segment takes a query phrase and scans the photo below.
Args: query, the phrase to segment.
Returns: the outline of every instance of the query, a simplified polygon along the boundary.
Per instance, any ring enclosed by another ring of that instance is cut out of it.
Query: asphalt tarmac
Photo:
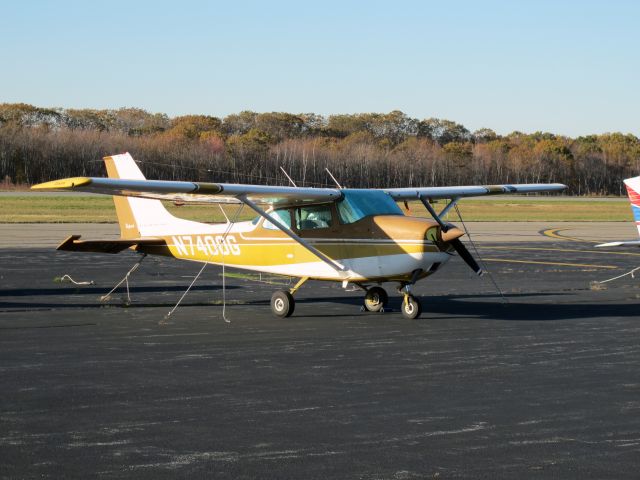
[[[523,229],[530,238],[478,236],[477,247],[493,277],[475,277],[458,257],[416,288],[425,310],[420,320],[406,321],[399,312],[399,298],[393,294],[390,311],[378,314],[360,312],[361,293],[343,291],[339,285],[308,282],[297,294],[296,314],[285,321],[271,316],[268,302],[277,278],[226,277],[226,323],[223,318],[221,269],[209,266],[178,309],[166,318],[199,269],[199,264],[148,257],[130,278],[130,306],[123,287],[107,302],[99,301],[138,259],[134,252],[110,255],[61,253],[41,246],[25,248],[29,240],[0,249],[0,478],[139,478],[308,479],[519,478],[606,479],[637,478],[640,465],[640,283],[630,275],[605,284],[593,283],[623,274],[640,265],[640,249],[595,250],[593,238],[625,239],[606,231],[530,226]],[[77,285],[59,280],[64,276],[94,285]],[[57,236],[43,227],[36,233],[43,238]]]

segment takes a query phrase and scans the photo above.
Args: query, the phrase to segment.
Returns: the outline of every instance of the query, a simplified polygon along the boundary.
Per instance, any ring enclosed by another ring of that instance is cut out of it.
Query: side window
[[[268,211],[268,215],[286,226],[286,227],[291,228],[291,217],[289,211],[286,209],[282,209],[269,212]],[[265,219],[262,226],[266,229],[275,230],[279,230],[279,228],[271,222]]]
[[[296,226],[298,230],[306,230],[326,228],[330,227],[332,224],[332,213],[330,205],[322,205],[318,206],[300,207],[295,210]]]

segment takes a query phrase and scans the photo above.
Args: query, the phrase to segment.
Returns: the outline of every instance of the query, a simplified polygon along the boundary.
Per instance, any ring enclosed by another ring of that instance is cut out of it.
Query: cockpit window
[[[346,224],[353,223],[369,215],[403,215],[402,210],[390,196],[382,191],[376,190],[343,190],[343,199],[337,202],[337,208],[341,224]]]
[[[330,205],[315,205],[317,206],[300,207],[295,210],[296,224],[297,229],[302,230],[306,230],[326,228],[330,227],[332,224],[332,214]]]
[[[291,228],[291,217],[289,211],[286,209],[282,209],[278,210],[274,210],[268,213],[268,215],[286,226],[287,228]],[[273,230],[279,230],[279,228],[271,222],[265,219],[263,223],[263,228]]]

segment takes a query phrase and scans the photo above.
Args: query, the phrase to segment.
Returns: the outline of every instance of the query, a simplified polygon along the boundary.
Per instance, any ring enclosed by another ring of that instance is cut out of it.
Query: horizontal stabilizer
[[[129,239],[107,240],[91,240],[87,241],[79,240],[81,235],[72,235],[57,247],[57,250],[80,252],[111,253],[113,254],[118,253],[130,247],[143,245],[154,246],[167,246],[163,239]]]

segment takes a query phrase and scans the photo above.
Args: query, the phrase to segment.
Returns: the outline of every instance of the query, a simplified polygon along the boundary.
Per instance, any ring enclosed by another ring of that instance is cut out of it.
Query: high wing
[[[33,190],[64,190],[155,199],[184,203],[242,203],[241,197],[259,205],[281,206],[328,202],[340,199],[342,195],[339,189],[235,184],[200,182],[150,180],[135,180],[95,177],[76,177],[47,182],[33,186]],[[543,192],[559,192],[567,188],[564,184],[510,184],[506,185],[427,187],[381,189],[397,201],[411,200],[425,198],[430,200],[441,199],[455,199],[476,196],[508,194],[519,194]]]
[[[78,177],[52,181],[33,186],[32,190],[64,190],[164,200],[183,203],[243,203],[243,198],[259,205],[281,206],[328,202],[341,198],[340,190],[331,188],[315,188],[234,184],[178,181],[143,180],[135,180],[95,177]]]
[[[431,200],[440,199],[453,199],[489,195],[514,194],[519,194],[545,192],[559,192],[567,189],[566,185],[553,183],[554,184],[518,184],[475,186],[457,186],[435,187],[401,188],[384,189],[384,191],[397,201],[413,200],[424,198]]]

